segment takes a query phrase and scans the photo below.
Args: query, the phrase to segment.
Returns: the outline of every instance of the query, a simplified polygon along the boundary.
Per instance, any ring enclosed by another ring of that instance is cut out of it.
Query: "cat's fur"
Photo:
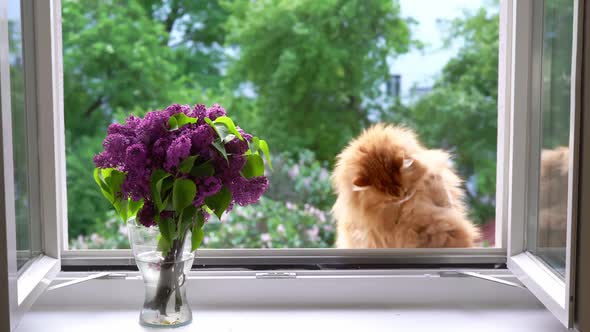
[[[469,221],[464,203],[464,192],[461,186],[461,180],[452,168],[449,154],[441,150],[431,150],[424,148],[410,129],[389,125],[378,124],[366,130],[349,144],[337,157],[337,163],[331,179],[338,197],[331,211],[338,222],[337,237],[337,248],[412,248],[473,247],[479,236],[478,229]]]
[[[537,242],[538,247],[566,247],[568,190],[569,188],[568,182],[569,164],[569,151],[568,147],[558,147],[553,149],[546,149],[542,150],[541,155],[539,187],[539,199],[538,203],[539,213],[538,237]]]

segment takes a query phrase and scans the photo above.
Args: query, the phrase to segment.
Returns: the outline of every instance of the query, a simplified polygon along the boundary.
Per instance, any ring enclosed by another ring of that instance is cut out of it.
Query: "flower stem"
[[[182,300],[180,290],[179,278],[184,274],[184,263],[182,259],[183,253],[184,242],[186,235],[185,233],[183,236],[173,241],[170,251],[165,257],[160,267],[160,277],[158,282],[156,294],[152,300],[147,302],[145,306],[151,309],[159,311],[161,315],[166,315],[166,309],[173,292],[175,293],[175,308],[177,312],[182,305]]]

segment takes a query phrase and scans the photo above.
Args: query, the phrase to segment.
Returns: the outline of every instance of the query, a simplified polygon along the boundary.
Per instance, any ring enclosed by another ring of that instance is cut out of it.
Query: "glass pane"
[[[530,221],[537,230],[528,234],[529,250],[544,260],[562,276],[565,268],[568,193],[569,153],[570,123],[570,90],[572,47],[573,9],[573,0],[545,0],[543,8],[542,59],[541,90],[541,144],[538,199],[538,218]]]
[[[8,0],[8,12],[10,71],[13,146],[15,201],[17,248],[17,263],[19,270],[34,254],[36,244],[33,242],[31,229],[30,210],[29,168],[27,136],[27,119],[25,111],[25,92],[22,25],[20,0]]]
[[[455,192],[448,181],[426,195],[442,195],[442,200],[433,203],[442,220],[412,216],[405,219],[421,234],[416,246],[440,247],[453,243],[429,234],[419,221],[426,219],[433,225],[452,217],[457,236],[465,236],[468,246],[495,247],[495,216],[498,50],[498,1],[449,0],[439,1],[422,0],[328,1],[307,0],[171,1],[165,0],[116,2],[112,1],[63,1],[62,9],[67,166],[70,249],[128,248],[126,230],[92,180],[93,156],[101,151],[108,124],[122,121],[131,114],[142,116],[153,109],[162,109],[172,103],[194,105],[220,103],[244,129],[266,139],[274,153],[274,170],[269,172],[270,188],[256,205],[234,207],[223,222],[209,222],[205,227],[204,248],[337,248],[338,222],[331,212],[337,198],[330,181],[337,155],[364,129],[378,122],[400,124],[412,129],[428,149],[444,149],[453,155],[453,164],[462,183]],[[392,232],[403,232],[383,227],[375,236],[393,237]],[[391,244],[376,240],[364,247],[395,247]]]

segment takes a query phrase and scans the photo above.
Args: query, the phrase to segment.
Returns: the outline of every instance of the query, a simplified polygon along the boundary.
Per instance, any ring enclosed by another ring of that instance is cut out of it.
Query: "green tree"
[[[235,56],[229,67],[229,75],[232,81],[227,85],[235,88],[250,82],[255,93],[260,118],[267,122],[258,124],[259,128],[268,128],[272,122],[272,131],[268,137],[272,146],[281,151],[291,151],[306,148],[314,151],[320,159],[331,160],[350,138],[368,124],[369,109],[362,101],[375,97],[379,87],[389,78],[389,60],[402,53],[407,52],[412,42],[410,37],[409,20],[401,18],[398,1],[388,0],[270,0],[258,1],[243,0],[223,3],[230,13],[227,28],[227,46],[235,51]]]
[[[455,164],[462,176],[468,183],[468,204],[476,222],[484,223],[494,217],[494,198],[496,186],[497,97],[498,39],[498,14],[485,9],[481,9],[464,17],[448,22],[449,43],[462,43],[457,55],[452,58],[444,67],[431,92],[406,108],[394,110],[390,117],[397,121],[403,122],[416,129],[424,143],[430,147],[447,149],[453,153]]]
[[[221,64],[224,60],[224,50],[222,46],[225,40],[224,25],[228,17],[228,13],[217,0],[137,0],[144,8],[153,21],[162,24],[167,37],[161,42],[173,50],[175,63],[179,72],[190,77],[192,81],[198,82],[201,87],[214,90],[219,93],[219,85],[222,78]]]
[[[130,114],[141,115],[149,110],[164,107],[172,102],[183,103],[193,103],[199,100],[205,89],[218,86],[219,74],[216,64],[217,59],[209,51],[210,59],[195,51],[223,42],[223,37],[216,37],[223,21],[223,11],[208,10],[212,8],[219,8],[216,1],[158,1],[136,0],[126,1],[124,6],[113,0],[98,1],[88,0],[81,1],[67,0],[63,2],[62,15],[64,70],[64,89],[67,150],[69,217],[70,237],[89,233],[97,229],[97,224],[103,223],[110,208],[105,200],[96,196],[96,191],[90,171],[93,167],[92,157],[100,151],[106,128],[115,119],[120,120]],[[172,45],[171,35],[180,40]],[[206,61],[207,65],[202,65],[198,61]]]

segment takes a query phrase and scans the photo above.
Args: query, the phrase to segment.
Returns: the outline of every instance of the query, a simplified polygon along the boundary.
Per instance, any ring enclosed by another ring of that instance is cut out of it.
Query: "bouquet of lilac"
[[[271,167],[268,145],[265,141],[253,136],[234,124],[222,107],[216,104],[207,109],[204,105],[191,106],[174,104],[161,111],[148,112],[143,119],[133,116],[128,117],[124,124],[111,124],[103,141],[104,151],[94,157],[95,166],[94,177],[103,194],[112,204],[124,222],[137,216],[138,222],[147,227],[158,225],[161,235],[159,246],[165,254],[172,250],[180,250],[187,230],[192,230],[192,250],[197,250],[203,238],[203,224],[212,215],[219,217],[235,204],[244,206],[257,202],[268,187],[268,180],[264,175],[264,164],[260,151]]]

